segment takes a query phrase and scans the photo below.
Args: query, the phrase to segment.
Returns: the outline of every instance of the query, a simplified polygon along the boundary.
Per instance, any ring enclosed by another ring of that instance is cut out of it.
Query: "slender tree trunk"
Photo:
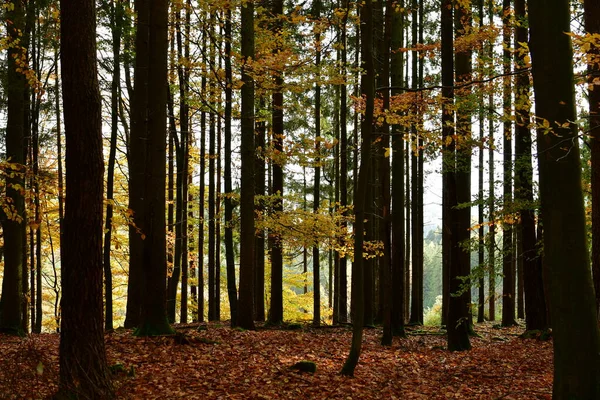
[[[468,317],[469,331],[472,332],[471,291],[471,282],[469,277],[471,273],[470,241],[471,223],[471,184],[472,130],[472,108],[469,101],[471,94],[471,87],[467,86],[457,91],[456,132],[459,142],[456,147],[457,202],[461,207],[455,211],[460,221],[456,221],[458,229],[455,233],[460,247],[459,257],[462,281],[460,285],[464,311]],[[460,85],[472,81],[472,50],[458,51],[455,57],[456,83]],[[472,21],[470,5],[457,7],[455,14],[455,29],[457,38],[470,33]]]
[[[479,103],[479,113],[478,117],[479,123],[479,147],[478,154],[479,158],[478,173],[478,242],[478,266],[479,270],[478,289],[478,311],[477,322],[482,323],[485,319],[485,271],[484,267],[485,259],[485,251],[484,204],[484,119],[485,115],[483,106],[484,102],[484,92],[482,86],[479,91],[478,99]],[[478,50],[479,54],[477,67],[479,79],[483,79],[484,67],[483,63],[484,51],[483,44]],[[484,20],[484,0],[478,0],[479,28],[482,29]]]
[[[255,151],[254,138],[254,82],[249,70],[249,66],[244,63],[242,68],[241,109],[241,184],[240,217],[241,228],[240,237],[240,281],[238,325],[245,329],[254,329],[253,315],[254,311],[254,295],[253,291],[254,267],[254,158]],[[254,5],[251,1],[241,8],[241,53],[244,61],[254,57]]]
[[[313,197],[313,213],[318,214],[320,206],[320,190],[321,168],[320,166],[321,160],[319,156],[320,151],[321,131],[321,89],[319,81],[318,83],[321,58],[320,44],[321,38],[320,32],[315,34],[316,49],[315,66],[317,70],[317,81],[315,87],[315,147],[315,159]],[[313,325],[319,326],[321,317],[320,306],[321,289],[320,276],[320,253],[318,243],[312,248],[313,276]],[[314,18],[318,21],[320,18],[320,0],[314,0],[313,5]]]
[[[518,201],[520,206],[519,212],[520,216],[521,246],[519,257],[522,261],[523,281],[525,296],[525,307],[526,329],[531,330],[545,330],[548,326],[546,304],[543,278],[542,265],[539,261],[536,234],[535,218],[533,206],[533,173],[531,147],[532,143],[531,133],[529,128],[530,120],[530,78],[528,74],[523,73],[518,75],[516,79],[515,110],[516,115],[515,136],[515,197]],[[525,11],[525,0],[515,0],[515,14],[517,25],[515,31],[515,46],[518,50],[520,43],[526,43],[528,39],[527,22]],[[516,68],[524,68],[526,64],[523,55],[517,50],[516,63]]]
[[[505,75],[503,83],[503,170],[503,205],[506,213],[512,205],[512,150],[511,95],[511,77],[507,75],[511,74],[511,53],[510,49],[511,41],[510,16],[510,0],[503,0],[503,13],[502,17],[503,25],[503,72]],[[513,232],[512,225],[505,222],[503,225],[503,286],[502,309],[502,326],[511,326],[516,324],[515,317],[515,274],[513,260],[514,255]]]
[[[390,214],[391,196],[390,165],[389,158],[385,154],[386,149],[390,147],[390,130],[388,124],[383,123],[380,128],[382,145],[378,157],[379,164],[380,194],[382,202],[382,207],[380,214],[382,218],[379,224],[379,235],[383,243],[383,255],[380,259],[380,285],[381,301],[380,308],[382,312],[383,333],[381,341],[382,345],[391,346],[393,334],[391,319],[392,305],[391,258],[392,254],[391,243],[391,219]],[[384,30],[383,39],[379,42],[381,63],[380,69],[380,86],[387,87],[390,83],[390,60],[392,5],[392,0],[387,0],[384,17]],[[383,93],[383,109],[387,111],[390,107],[390,91],[386,88]]]
[[[271,254],[271,297],[268,319],[269,324],[281,324],[283,321],[283,251],[282,244],[279,237],[273,232],[269,232],[268,235],[269,246]],[[280,154],[283,150],[284,127],[283,114],[283,80],[282,71],[275,70],[274,72],[274,91],[272,95],[272,145],[275,153]],[[275,214],[283,212],[283,193],[284,189],[283,166],[281,159],[272,160],[272,180],[271,195],[275,197],[273,201],[273,211]],[[279,34],[283,28],[280,21],[277,17],[283,14],[283,0],[274,0],[272,4],[272,16],[278,20],[273,26],[273,31]]]
[[[354,238],[354,260],[352,268],[352,303],[353,331],[350,351],[341,371],[342,375],[353,376],[355,368],[361,355],[364,319],[364,295],[363,268],[364,262],[363,253],[364,223],[368,186],[369,173],[372,143],[372,137],[374,106],[374,83],[375,75],[373,55],[373,17],[371,0],[365,0],[360,7],[361,31],[360,29],[362,64],[364,72],[361,78],[361,91],[366,101],[365,111],[361,123],[361,137],[362,141],[361,150],[360,170],[355,193],[354,210],[355,215]]]
[[[494,129],[495,131],[493,118],[488,117],[488,122],[489,154],[489,178],[488,176],[489,186],[488,211],[489,213],[488,218],[490,222],[489,227],[488,257],[489,269],[488,286],[489,308],[489,321],[495,321],[496,307],[496,278],[495,255],[496,240],[495,235],[496,231],[495,220],[495,181],[494,154],[495,148]],[[494,0],[488,0],[488,13],[490,25],[493,27],[494,21],[494,15],[493,10],[494,4]],[[490,115],[494,112],[494,95],[492,90],[489,90],[488,99],[488,111]],[[494,55],[494,49],[491,42],[488,49],[489,53],[490,63],[493,63]]]
[[[392,194],[392,207],[391,211],[392,227],[392,275],[391,279],[393,288],[392,295],[392,335],[402,337],[406,336],[404,327],[405,317],[405,249],[404,245],[405,241],[404,174],[404,133],[400,125],[392,125]],[[396,49],[404,47],[403,38],[403,33],[405,21],[404,13],[394,7],[391,24],[391,48]],[[403,86],[404,52],[393,51],[391,55],[391,65],[390,72],[391,86],[395,88]],[[401,94],[400,89],[392,89],[391,96],[397,96]],[[402,9],[403,3],[399,3]]]
[[[120,47],[121,49],[121,36],[123,12],[122,2],[118,1],[115,3],[111,3],[112,49],[113,47],[113,73],[111,87],[111,130],[109,156],[107,168],[106,199],[107,199],[105,225],[104,232],[104,246],[103,255],[105,298],[105,330],[110,332],[113,328],[112,274],[111,265],[111,254],[112,226],[114,194],[114,173],[116,158],[116,154],[118,127],[118,117],[120,96],[121,64]]]
[[[346,171],[348,171],[348,142],[347,121],[348,117],[347,112],[347,86],[343,83],[340,88],[340,170],[345,172],[340,175],[340,204],[345,214],[348,203],[348,179]],[[345,256],[340,258],[339,265],[339,305],[339,322],[347,322],[348,318],[347,312],[348,308],[347,265],[348,258]],[[341,74],[345,76],[347,72],[346,67],[347,61],[347,23],[349,8],[348,0],[342,0],[344,13],[342,20],[341,35],[342,48],[341,51]],[[342,229],[345,231],[347,227],[345,220],[342,224]]]
[[[232,183],[231,156],[232,150],[231,146],[232,136],[232,116],[233,74],[231,63],[232,19],[232,9],[227,7],[225,19],[225,78],[226,82],[225,91],[224,142],[224,216],[225,220],[224,235],[227,281],[227,287],[231,318],[231,325],[236,327],[238,313],[237,290],[235,269],[233,234],[233,203],[230,195],[233,191]]]
[[[595,58],[595,62],[588,64],[588,82],[591,88],[588,95],[589,111],[590,118],[589,122],[590,130],[590,138],[591,162],[592,166],[591,173],[592,199],[592,264],[593,280],[595,291],[598,320],[600,321],[600,90],[594,83],[600,76],[600,65],[598,64],[599,48],[592,46],[590,52]],[[600,34],[600,1],[596,0],[584,0],[584,15],[585,31],[589,34]]]
[[[257,321],[265,321],[265,238],[264,231],[257,231],[255,238],[255,262],[254,293],[255,298],[254,311],[254,319]],[[260,214],[265,210],[263,198],[266,193],[266,185],[265,180],[266,176],[265,169],[265,164],[264,151],[266,144],[266,122],[264,119],[256,122],[256,129],[255,138],[257,151],[255,157],[255,195],[259,200],[255,202],[255,211]],[[266,102],[263,96],[261,96],[259,102],[260,111],[265,108]]]

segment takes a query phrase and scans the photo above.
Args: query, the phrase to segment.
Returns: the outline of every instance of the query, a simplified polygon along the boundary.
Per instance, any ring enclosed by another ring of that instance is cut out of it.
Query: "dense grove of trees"
[[[499,309],[503,327],[524,318],[527,330],[553,330],[555,358],[554,398],[595,398],[600,396],[600,333],[598,329],[600,286],[599,142],[597,137],[600,9],[597,0],[583,0],[583,12],[565,0],[391,1],[314,0],[300,5],[282,1],[184,1],[112,0],[72,2],[14,0],[3,5],[1,104],[2,118],[2,288],[0,300],[0,331],[15,334],[55,330],[61,333],[61,396],[112,397],[102,333],[122,324],[140,336],[173,334],[172,324],[227,319],[232,326],[255,330],[256,321],[275,326],[302,319],[314,325],[352,323],[353,341],[341,373],[352,376],[360,358],[363,326],[383,325],[382,345],[391,345],[393,336],[403,337],[405,324],[424,324],[424,306],[433,307],[433,298],[441,293],[440,315],[451,351],[469,351],[475,321],[494,320]],[[441,204],[441,221],[431,230],[426,196]]]

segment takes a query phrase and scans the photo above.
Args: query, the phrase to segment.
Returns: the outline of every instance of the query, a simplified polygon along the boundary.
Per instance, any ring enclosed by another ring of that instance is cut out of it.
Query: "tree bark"
[[[570,31],[570,11],[569,2],[565,0],[528,0],[531,54],[536,116],[540,125],[537,132],[540,175],[540,193],[544,232],[544,260],[549,270],[550,305],[554,342],[554,372],[553,399],[591,399],[600,397],[600,335],[597,323],[594,292],[587,246],[583,196],[581,184],[581,166],[577,136],[576,114],[571,39],[564,33]],[[550,129],[543,128],[545,120]]]
[[[67,189],[64,231],[61,249],[61,278],[62,282],[60,360],[60,377],[58,398],[72,398],[109,399],[114,397],[105,351],[103,332],[102,276],[103,272],[102,245],[103,171],[101,101],[97,77],[96,54],[96,14],[95,3],[90,0],[77,2],[61,1],[61,71],[63,78],[63,96],[66,139],[66,185]]]
[[[23,257],[24,253],[23,249],[26,224],[24,220],[25,205],[24,197],[18,187],[24,188],[25,164],[24,150],[25,152],[24,123],[26,87],[26,79],[24,73],[18,70],[18,62],[26,62],[26,49],[17,45],[9,47],[7,53],[7,114],[6,137],[6,156],[9,161],[12,174],[7,174],[6,183],[6,196],[12,203],[9,213],[2,211],[2,223],[4,239],[4,267],[2,285],[2,296],[0,300],[0,331],[15,334],[22,334],[23,271],[24,267]],[[6,26],[9,39],[12,43],[20,39],[20,33],[24,28],[24,5],[22,1],[18,0],[13,2],[14,8],[6,11],[6,19],[12,22]]]
[[[374,84],[375,74],[373,56],[373,23],[372,4],[371,0],[366,0],[361,5],[360,10],[361,30],[360,28],[362,64],[364,72],[361,78],[361,92],[365,99],[365,111],[361,123],[361,137],[362,141],[360,167],[355,194],[354,209],[355,216],[354,237],[354,261],[352,267],[352,305],[353,309],[352,316],[353,329],[351,346],[349,354],[341,370],[341,375],[353,376],[355,368],[361,355],[364,319],[364,293],[363,270],[364,260],[363,255],[364,223],[368,186],[371,153],[374,106]]]
[[[254,157],[255,150],[254,139],[254,82],[249,70],[251,66],[246,63],[254,57],[254,2],[248,2],[241,8],[241,51],[243,60],[241,98],[241,184],[240,217],[241,228],[240,237],[240,281],[238,325],[245,329],[254,329],[254,295],[253,291],[254,267]]]
[[[512,133],[511,110],[511,79],[509,75],[511,71],[511,53],[510,49],[511,41],[510,16],[510,0],[503,0],[502,28],[503,32],[503,72],[505,76],[503,80],[503,205],[505,214],[509,212],[512,205]],[[513,259],[514,255],[513,231],[512,224],[504,222],[502,226],[503,230],[502,240],[503,244],[502,256],[503,260],[502,326],[511,326],[516,324],[515,315],[515,271]]]

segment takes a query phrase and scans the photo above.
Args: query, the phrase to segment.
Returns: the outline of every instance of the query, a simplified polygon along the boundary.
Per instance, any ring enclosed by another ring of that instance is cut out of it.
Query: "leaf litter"
[[[307,325],[298,330],[288,330],[260,328],[255,331],[233,330],[223,323],[209,323],[204,330],[197,330],[198,324],[175,325],[179,335],[144,338],[133,337],[131,330],[119,329],[105,335],[108,362],[113,374],[118,399],[418,399],[551,399],[552,381],[552,341],[519,338],[522,328],[495,328],[489,323],[477,325],[476,330],[480,337],[472,337],[472,351],[451,353],[445,350],[446,340],[437,327],[408,328],[409,335],[407,339],[395,338],[391,347],[380,346],[381,329],[365,329],[362,353],[353,378],[339,375],[349,349],[351,334],[350,327],[313,328]],[[58,334],[40,334],[20,338],[0,334],[0,399],[49,399],[58,387]],[[315,362],[315,373],[302,372],[290,367],[301,361]]]

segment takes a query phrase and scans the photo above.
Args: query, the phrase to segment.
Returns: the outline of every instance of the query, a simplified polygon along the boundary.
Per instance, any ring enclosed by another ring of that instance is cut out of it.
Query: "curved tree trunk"
[[[355,194],[354,209],[355,216],[354,237],[354,261],[352,267],[352,315],[353,331],[350,351],[341,371],[342,375],[352,376],[361,354],[364,318],[364,297],[363,266],[365,261],[363,257],[364,223],[366,203],[370,173],[374,104],[374,78],[375,74],[372,47],[373,49],[373,17],[371,0],[365,0],[360,9],[361,31],[360,30],[361,44],[362,66],[365,72],[361,78],[361,91],[366,101],[365,113],[361,122],[361,137],[362,141],[360,167]]]

